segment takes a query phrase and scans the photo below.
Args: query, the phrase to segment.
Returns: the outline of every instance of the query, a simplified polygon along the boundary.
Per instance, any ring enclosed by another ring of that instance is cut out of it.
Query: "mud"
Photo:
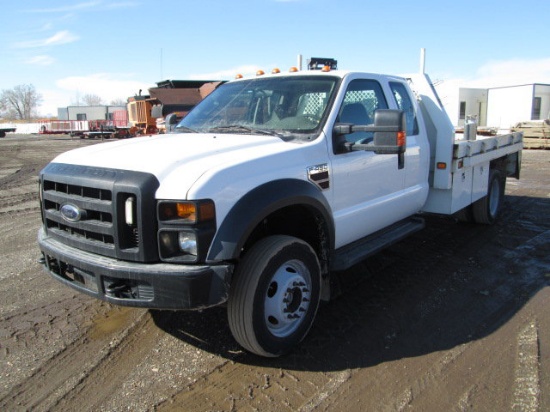
[[[453,219],[426,216],[428,228],[340,275],[341,295],[321,307],[313,329],[300,347],[282,359],[263,359],[243,352],[231,337],[222,307],[198,312],[167,312],[115,307],[72,291],[45,274],[37,262],[36,234],[40,224],[36,175],[57,153],[98,142],[59,136],[46,137],[9,135],[0,141],[0,410],[73,411],[149,411],[253,411],[414,410],[539,411],[550,410],[550,219],[550,151],[524,150],[522,180],[509,179],[501,219],[491,227],[456,223]]]

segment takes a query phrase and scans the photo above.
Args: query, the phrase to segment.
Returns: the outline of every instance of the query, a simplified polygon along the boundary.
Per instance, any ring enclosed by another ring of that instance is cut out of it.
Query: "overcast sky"
[[[380,1],[358,0],[189,0],[154,2],[150,1],[58,0],[3,2],[0,30],[0,91],[22,84],[32,84],[44,98],[39,111],[42,115],[57,115],[57,108],[69,106],[86,94],[97,94],[107,103],[115,99],[125,99],[166,79],[232,79],[237,73],[250,74],[261,68],[267,71],[275,67],[285,70],[296,64],[298,53],[305,57],[332,57],[338,60],[339,68],[380,73],[399,74],[419,71],[420,49],[426,48],[426,70],[434,80],[447,82],[461,78],[463,86],[486,87],[532,83],[550,83],[550,0],[524,0],[520,2],[427,0],[418,2],[407,0]]]

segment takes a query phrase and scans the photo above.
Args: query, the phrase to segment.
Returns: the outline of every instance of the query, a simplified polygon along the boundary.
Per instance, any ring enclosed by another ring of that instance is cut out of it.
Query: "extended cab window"
[[[374,118],[374,112],[378,109],[387,109],[388,107],[381,86],[376,80],[357,79],[350,82],[347,89],[337,120],[340,123],[348,123],[358,125],[366,125],[373,124]],[[355,132],[345,136],[346,142],[367,143],[373,139],[373,132]]]
[[[411,98],[404,84],[396,82],[390,82],[390,86],[394,97],[398,107],[405,112],[407,129],[406,131],[407,135],[418,135],[418,125],[416,116],[415,107]]]

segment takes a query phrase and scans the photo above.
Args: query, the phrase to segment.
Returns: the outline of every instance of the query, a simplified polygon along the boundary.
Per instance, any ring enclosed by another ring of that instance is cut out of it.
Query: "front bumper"
[[[43,228],[39,230],[38,243],[42,252],[45,269],[56,279],[84,293],[117,305],[161,309],[200,309],[221,304],[227,300],[233,265],[228,264],[212,265],[190,265],[159,263],[139,263],[123,261],[86,252],[66,245],[46,235]]]

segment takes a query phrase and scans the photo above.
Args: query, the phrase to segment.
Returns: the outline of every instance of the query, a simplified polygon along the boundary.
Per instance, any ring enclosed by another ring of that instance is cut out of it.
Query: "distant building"
[[[114,112],[122,110],[126,111],[126,106],[117,106],[103,105],[101,106],[69,106],[65,108],[58,108],[58,120],[65,120],[90,121],[97,120],[114,120]]]
[[[550,118],[550,84],[527,84],[527,85],[504,87],[489,89],[488,97],[487,126],[495,125],[504,128],[509,127],[519,122],[531,120],[541,120]]]
[[[441,93],[437,85],[438,91],[443,95],[442,99],[446,110],[453,123],[456,127],[463,127],[466,119],[470,116],[476,116],[478,120],[478,125],[482,127],[492,127],[502,129],[507,129],[520,122],[535,120],[541,120],[550,118],[550,84],[533,83],[523,85],[489,88],[465,88],[454,85],[439,86],[445,91]]]

